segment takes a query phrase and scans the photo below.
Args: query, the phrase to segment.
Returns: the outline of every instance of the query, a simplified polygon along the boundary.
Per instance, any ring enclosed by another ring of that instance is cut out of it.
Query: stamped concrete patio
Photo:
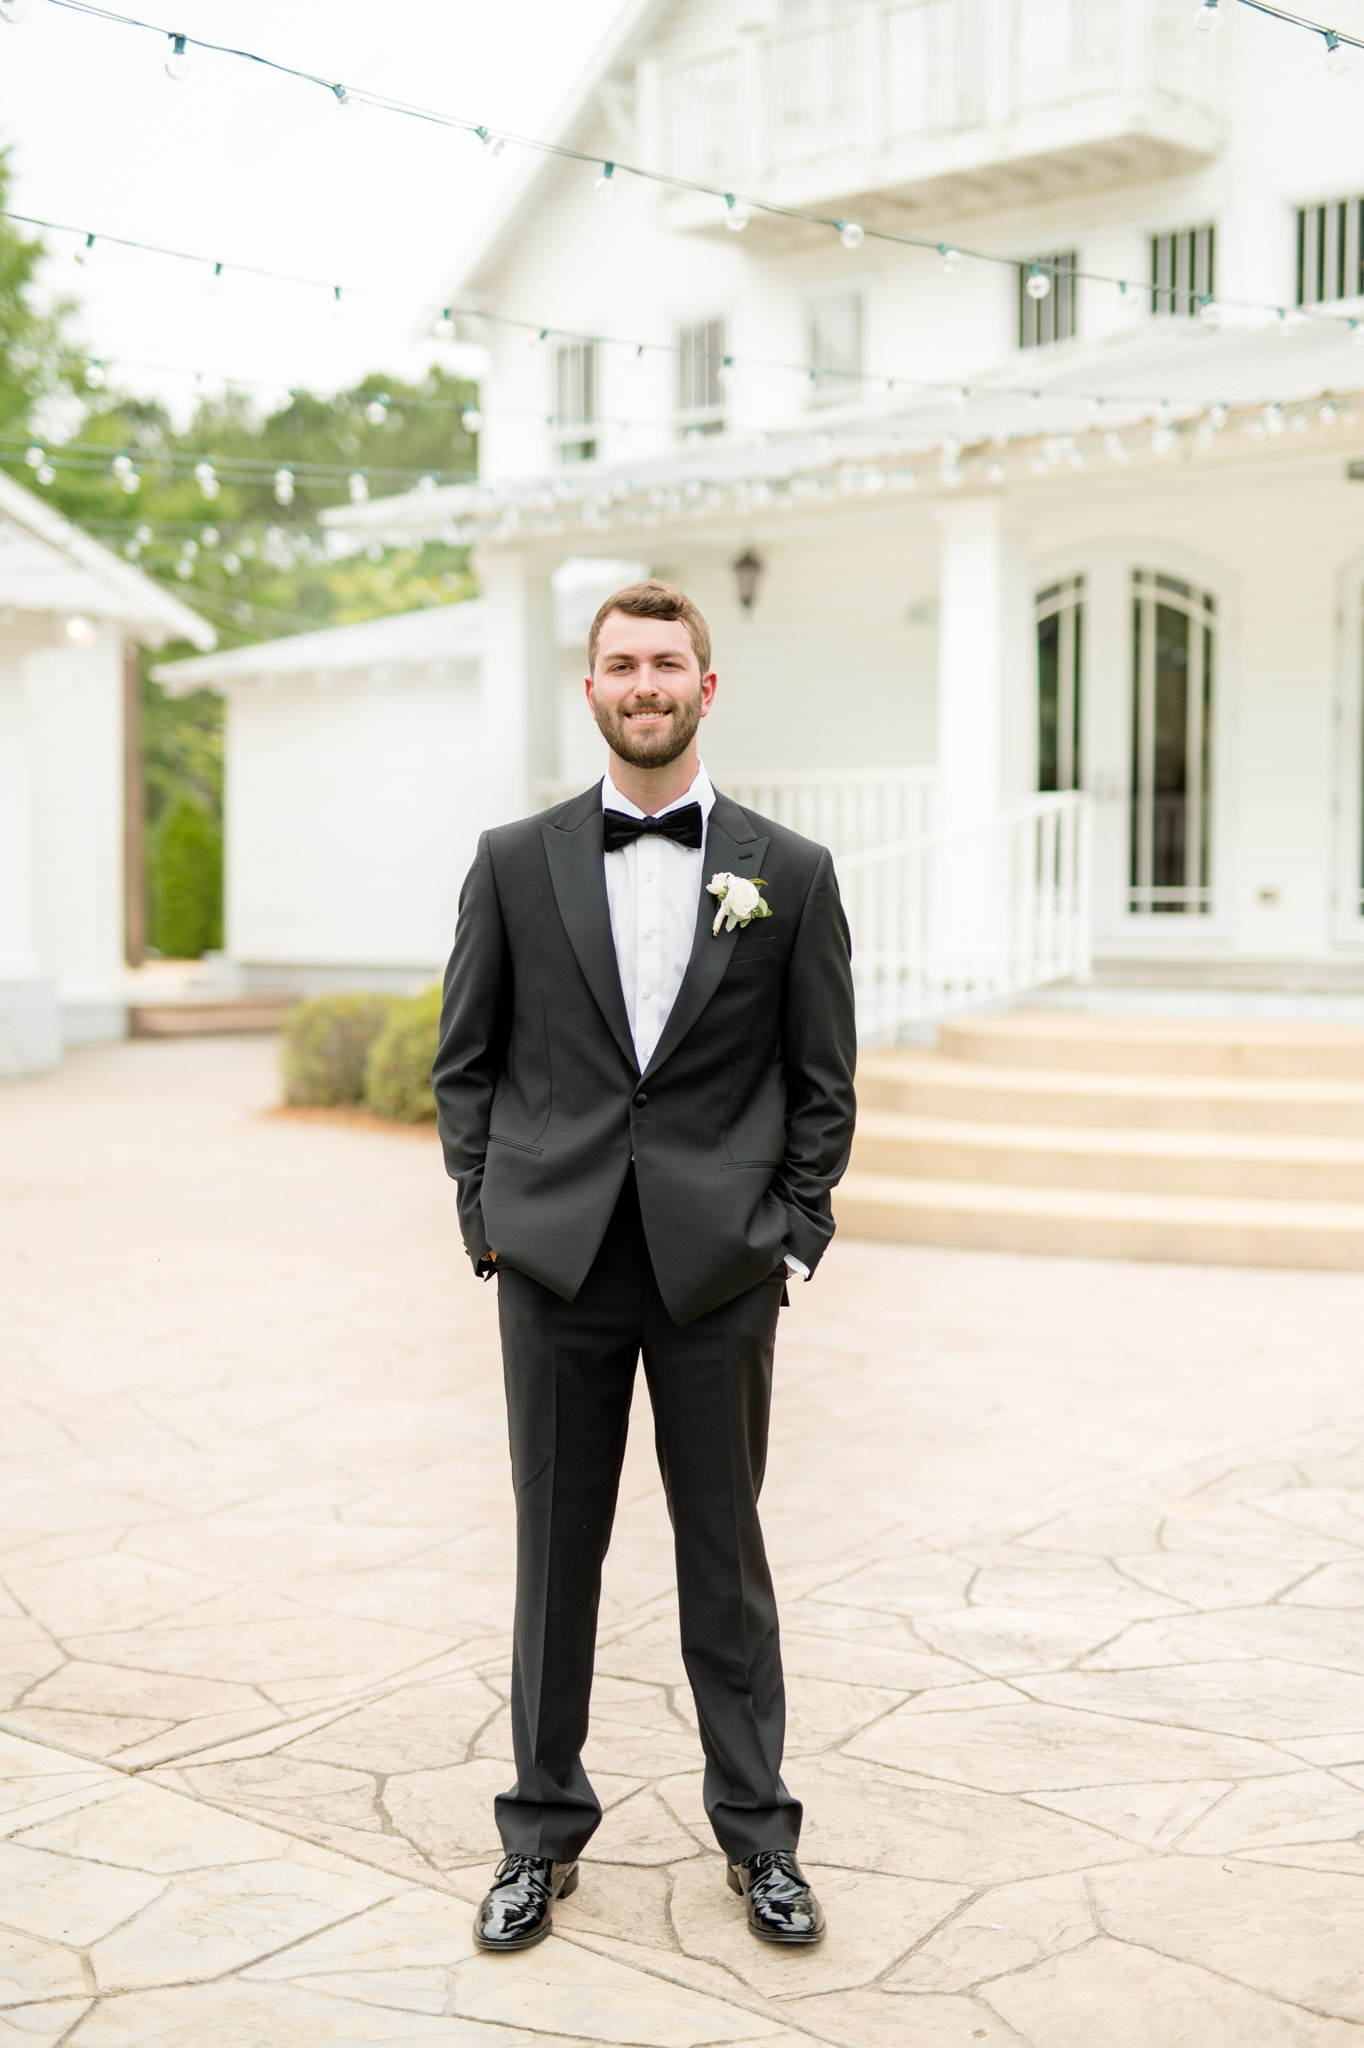
[[[785,1318],[766,1520],[783,1604],[791,1709],[788,1778],[807,1803],[806,1857],[832,1922],[823,1948],[771,1952],[748,1937],[700,1813],[698,1744],[675,1643],[669,1539],[645,1427],[637,1429],[608,1577],[589,1765],[609,1808],[576,1897],[558,1909],[555,1938],[519,1959],[473,1954],[468,1920],[495,1854],[490,1797],[509,1780],[505,1695],[511,1591],[510,1499],[492,1290],[475,1286],[458,1254],[452,1198],[430,1137],[271,1118],[272,1048],[263,1041],[142,1042],[73,1057],[61,1075],[0,1090],[0,1358],[0,2040],[32,2048],[349,2048],[433,2042],[481,2048],[830,2042],[889,2048],[1347,2048],[1364,2030],[1364,1277],[1053,1261],[840,1243]]]

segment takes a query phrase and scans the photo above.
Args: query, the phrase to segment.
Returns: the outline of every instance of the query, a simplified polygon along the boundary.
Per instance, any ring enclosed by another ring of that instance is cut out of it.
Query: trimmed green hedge
[[[359,1103],[364,1099],[366,1057],[395,1006],[393,998],[379,994],[353,993],[323,996],[292,1007],[281,1022],[281,1057],[286,1103],[298,1106],[330,1106]]]
[[[164,958],[191,959],[222,946],[222,835],[216,823],[200,805],[184,794],[175,799],[150,837],[148,871],[148,941]]]
[[[406,1124],[435,1118],[435,1104],[428,1078],[437,1047],[442,988],[437,983],[411,998],[393,1002],[385,1024],[369,1048],[364,1074],[364,1102],[374,1112]]]

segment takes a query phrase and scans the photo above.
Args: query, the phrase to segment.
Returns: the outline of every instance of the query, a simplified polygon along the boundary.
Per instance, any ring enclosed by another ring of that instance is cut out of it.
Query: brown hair
[[[589,669],[594,670],[601,630],[607,618],[617,612],[633,617],[682,622],[687,629],[702,675],[709,673],[711,660],[711,643],[708,625],[697,606],[682,590],[658,580],[650,579],[619,589],[601,605],[591,625],[587,645]]]

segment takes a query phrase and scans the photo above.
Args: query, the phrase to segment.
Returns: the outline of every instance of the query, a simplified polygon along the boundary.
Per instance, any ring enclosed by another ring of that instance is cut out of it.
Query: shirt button
[[[643,1000],[648,1000],[652,998],[652,990],[646,987],[641,992]]]

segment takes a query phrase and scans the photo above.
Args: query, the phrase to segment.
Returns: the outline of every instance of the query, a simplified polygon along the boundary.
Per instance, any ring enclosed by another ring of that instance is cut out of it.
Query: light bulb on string
[[[461,425],[467,433],[472,434],[479,432],[483,424],[483,417],[477,406],[469,406],[462,411],[461,418]]]
[[[91,267],[96,259],[96,236],[92,233],[87,233],[82,246],[77,252],[75,259],[78,265],[87,268]]]
[[[433,332],[436,338],[447,340],[454,338],[455,326],[450,307],[442,308],[441,313],[434,323]]]
[[[385,422],[388,416],[388,400],[379,398],[375,398],[368,403],[365,408],[365,419],[372,426],[380,426]]]
[[[275,502],[282,507],[287,507],[293,504],[295,495],[295,479],[292,471],[286,467],[282,467],[275,472],[273,483],[273,494]]]
[[[114,476],[121,477],[129,473],[133,466],[131,458],[126,452],[121,452],[114,457],[111,464],[111,471]]]
[[[1229,409],[1225,404],[1217,403],[1209,408],[1206,417],[1206,424],[1212,432],[1220,432],[1226,427],[1229,417]]]
[[[1194,31],[1206,35],[1216,34],[1222,28],[1223,22],[1218,0],[1202,0],[1194,15],[1192,24]]]
[[[1036,262],[1030,264],[1025,288],[1028,296],[1038,302],[1050,294],[1052,287],[1051,276]]]
[[[849,250],[860,249],[865,239],[865,231],[857,221],[839,221],[835,223],[842,245]]]
[[[206,548],[215,548],[219,543],[221,537],[219,531],[216,527],[209,525],[200,530],[200,545]]]
[[[94,390],[99,390],[104,388],[107,382],[107,376],[102,362],[98,359],[91,359],[87,364],[84,375],[84,380],[87,387]]]
[[[1221,324],[1221,308],[1211,296],[1206,294],[1200,299],[1198,316],[1201,326],[1206,330],[1216,330]]]
[[[45,460],[36,470],[35,474],[37,483],[45,486],[50,484],[55,480],[56,474],[55,468],[50,462]]]
[[[1324,33],[1326,52],[1325,60],[1327,71],[1334,75],[1346,75],[1354,66],[1354,52],[1350,47],[1342,42],[1337,32],[1328,29]]]
[[[152,543],[154,537],[153,528],[144,522],[136,528],[134,538],[140,547],[146,547]]]
[[[27,0],[0,0],[0,20],[16,26],[25,19],[27,14]]]
[[[331,86],[335,105],[342,117],[349,119],[356,119],[361,112],[361,102],[355,99],[343,84],[337,83]]]
[[[25,461],[28,467],[35,470],[42,466],[45,460],[45,451],[39,444],[33,444],[26,450]]]
[[[750,217],[749,209],[735,198],[734,194],[728,192],[725,196],[726,211],[724,218],[725,226],[733,232],[741,232],[747,227]]]
[[[955,274],[960,268],[963,261],[963,256],[961,251],[944,243],[938,243],[937,250],[944,271],[949,274]]]
[[[613,201],[616,195],[616,188],[614,180],[615,164],[610,161],[605,161],[602,173],[595,182],[594,190],[597,198],[605,202]]]
[[[1364,345],[1364,322],[1357,318],[1351,318],[1349,322],[1350,336],[1351,341],[1357,345]]]
[[[192,67],[192,61],[186,47],[187,39],[185,35],[173,33],[169,37],[172,47],[164,66],[167,77],[176,82],[182,82],[189,77]]]
[[[339,321],[346,317],[347,309],[343,300],[342,289],[339,284],[332,287],[332,297],[329,309],[332,318]]]
[[[219,495],[220,486],[213,464],[207,461],[202,461],[195,465],[194,474],[202,496],[207,500],[215,499]]]
[[[474,133],[493,158],[500,157],[505,147],[505,140],[503,136],[493,134],[484,126],[480,125],[474,129]]]
[[[126,471],[122,473],[120,479],[120,486],[123,492],[128,495],[134,495],[139,491],[142,479],[135,468],[131,467]]]
[[[214,297],[221,295],[224,284],[224,267],[222,262],[215,262],[210,273],[206,278],[204,288],[206,295]]]
[[[358,504],[366,502],[369,497],[369,487],[367,479],[364,473],[358,471],[351,474],[348,480],[348,490],[351,503]]]

